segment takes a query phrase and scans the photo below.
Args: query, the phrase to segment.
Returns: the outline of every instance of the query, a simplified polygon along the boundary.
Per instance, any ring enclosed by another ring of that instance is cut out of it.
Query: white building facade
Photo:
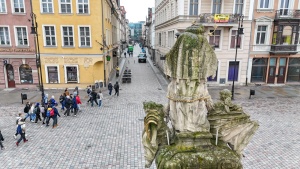
[[[155,0],[155,45],[156,50],[155,55],[155,62],[158,67],[163,70],[165,60],[161,60],[169,51],[175,43],[178,36],[185,31],[187,27],[191,26],[193,22],[200,22],[206,29],[205,35],[210,44],[214,46],[218,61],[218,68],[215,78],[208,78],[208,84],[213,85],[230,85],[234,79],[236,84],[244,85],[249,76],[248,71],[249,47],[253,9],[253,4],[248,0],[180,0],[182,1],[174,0],[165,1],[159,0]],[[237,39],[238,21],[239,16],[243,16],[243,22],[244,34]],[[235,63],[236,47],[238,48],[237,53],[237,58]]]

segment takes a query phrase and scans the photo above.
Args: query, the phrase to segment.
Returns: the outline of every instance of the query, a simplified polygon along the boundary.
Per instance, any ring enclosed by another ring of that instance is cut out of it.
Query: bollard
[[[251,96],[254,95],[255,95],[255,90],[250,89],[250,94],[249,99],[251,99]]]

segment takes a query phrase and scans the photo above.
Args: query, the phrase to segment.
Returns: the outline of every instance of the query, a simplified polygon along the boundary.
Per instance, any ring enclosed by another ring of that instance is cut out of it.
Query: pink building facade
[[[37,86],[38,82],[38,73],[36,65],[35,46],[34,35],[30,34],[31,30],[31,6],[29,0],[19,0],[15,1],[7,0],[0,0],[0,61],[0,88],[33,88]]]

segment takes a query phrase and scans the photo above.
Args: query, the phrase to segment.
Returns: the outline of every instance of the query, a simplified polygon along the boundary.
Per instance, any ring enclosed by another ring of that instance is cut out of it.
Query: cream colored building
[[[253,0],[254,9],[252,29],[252,34],[250,44],[251,48],[250,53],[249,65],[251,65],[251,83],[266,84],[295,84],[299,85],[300,81],[300,54],[298,53],[300,50],[299,44],[300,6],[299,0]]]
[[[253,4],[251,0],[184,0],[180,1],[176,0],[165,1],[161,0],[155,0],[155,21],[156,53],[155,61],[158,67],[163,70],[164,60],[160,60],[171,48],[176,41],[176,35],[180,35],[189,26],[191,26],[194,21],[202,23],[206,31],[205,35],[210,44],[214,46],[218,61],[218,69],[216,73],[217,76],[213,79],[208,77],[208,83],[211,85],[228,84],[226,85],[232,84],[232,80],[234,79],[234,69],[236,73],[235,76],[236,84],[246,84],[246,79],[250,78],[248,61],[249,51],[249,44],[250,38],[252,17],[254,8]],[[237,42],[238,16],[244,15],[243,24],[244,34],[240,36],[238,43]],[[236,64],[235,62],[236,46],[238,47]]]

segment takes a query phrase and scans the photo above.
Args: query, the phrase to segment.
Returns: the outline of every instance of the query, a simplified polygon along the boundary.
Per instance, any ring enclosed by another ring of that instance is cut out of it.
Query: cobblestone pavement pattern
[[[23,110],[23,106],[16,102],[2,104],[0,110],[0,128],[5,138],[4,144],[6,148],[4,151],[0,151],[0,169],[13,168],[35,168],[39,169],[46,168],[64,168],[126,169],[140,169],[144,168],[143,148],[141,141],[141,136],[143,128],[143,121],[144,113],[142,105],[142,101],[153,101],[164,104],[167,103],[166,92],[158,81],[149,63],[138,63],[136,57],[132,57],[126,60],[126,64],[132,71],[132,82],[128,84],[121,84],[120,96],[108,96],[107,91],[104,91],[104,96],[103,107],[100,108],[87,106],[84,100],[83,111],[79,113],[77,117],[62,117],[58,119],[59,126],[55,129],[43,127],[40,122],[37,124],[26,122],[28,143],[22,143],[17,148],[13,136],[16,128],[15,121],[15,115]],[[256,94],[252,99],[248,99],[248,94],[249,88],[237,87],[235,102],[242,105],[245,111],[249,113],[253,120],[258,120],[261,126],[244,152],[245,156],[242,161],[245,169],[271,169],[269,168],[288,169],[299,168],[300,164],[300,120],[299,111],[300,107],[298,94],[299,88],[293,87],[282,87],[278,88],[266,87],[256,87]],[[214,100],[218,99],[218,93],[223,87],[210,87],[209,90]],[[53,91],[58,99],[59,91],[48,90],[49,96]],[[2,100],[10,95],[0,95]],[[81,98],[86,92],[81,92]],[[289,93],[294,94],[291,98]],[[153,164],[151,168],[155,168]]]

